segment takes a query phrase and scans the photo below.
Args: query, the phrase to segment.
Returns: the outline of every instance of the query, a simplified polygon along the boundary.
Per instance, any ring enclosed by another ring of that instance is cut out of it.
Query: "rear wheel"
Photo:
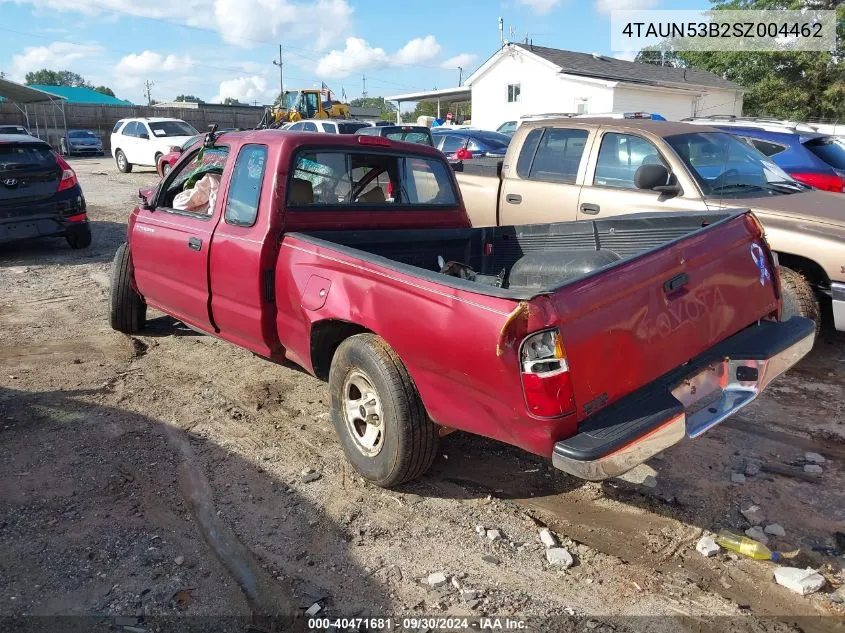
[[[782,320],[786,321],[794,316],[802,316],[813,320],[816,325],[816,333],[818,334],[820,327],[820,308],[818,299],[809,282],[801,273],[786,267],[780,267],[781,288],[783,300]]]
[[[346,339],[338,348],[332,361],[329,378],[333,422],[347,458],[357,472],[369,481],[381,487],[390,488],[419,477],[427,471],[435,458],[438,440],[437,428],[428,417],[413,381],[399,358],[383,339],[373,334],[359,334]]]
[[[171,169],[171,165],[170,164],[165,162],[162,166],[161,169],[162,177],[166,177],[167,176]]]
[[[138,333],[143,327],[146,320],[147,307],[142,297],[136,292],[131,283],[133,270],[128,244],[124,243],[119,246],[113,261],[110,294],[110,324],[113,329],[128,334]]]
[[[82,249],[90,246],[92,240],[92,236],[90,226],[86,223],[82,225],[69,228],[65,236],[65,238],[69,246],[73,249]]]
[[[132,164],[128,162],[125,155],[122,150],[118,149],[115,154],[115,158],[117,166],[120,172],[124,173],[128,173],[132,171]]]

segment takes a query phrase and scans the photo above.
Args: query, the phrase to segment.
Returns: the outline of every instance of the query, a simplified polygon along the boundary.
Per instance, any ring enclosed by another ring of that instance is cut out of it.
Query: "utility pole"
[[[148,106],[152,105],[151,89],[154,84],[155,83],[148,80],[144,81],[145,90],[145,94],[148,102]]]
[[[458,86],[459,88],[462,84],[462,74],[463,68],[459,66],[457,68],[459,71],[459,79]]]
[[[362,98],[365,99],[367,98],[366,83],[366,76],[364,73],[362,76]]]
[[[284,104],[284,95],[283,72],[283,63],[282,50],[282,46],[280,43],[279,48],[279,61],[273,60],[273,64],[279,67],[280,79],[280,103]]]

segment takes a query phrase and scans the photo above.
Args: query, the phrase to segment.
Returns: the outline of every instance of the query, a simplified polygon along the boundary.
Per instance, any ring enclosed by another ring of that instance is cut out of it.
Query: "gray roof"
[[[19,104],[38,103],[63,100],[64,97],[39,89],[0,78],[0,97]]]
[[[516,46],[544,58],[561,68],[564,73],[611,80],[652,85],[675,84],[737,90],[742,90],[741,86],[707,71],[659,66],[622,60],[610,57],[569,51],[533,45],[513,44]]]

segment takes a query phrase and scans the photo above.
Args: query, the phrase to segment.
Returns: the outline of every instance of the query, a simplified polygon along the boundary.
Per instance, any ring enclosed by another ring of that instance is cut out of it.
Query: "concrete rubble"
[[[539,531],[539,536],[540,540],[546,548],[552,548],[557,546],[558,544],[556,537],[554,536],[548,528],[541,528]]]
[[[780,525],[776,523],[765,526],[764,531],[767,534],[778,537],[782,537],[785,536],[785,529]]]
[[[763,530],[760,526],[755,526],[746,530],[745,531],[745,535],[754,540],[758,541],[764,545],[768,544],[769,540]]]
[[[741,509],[740,512],[746,520],[747,520],[753,525],[761,525],[765,520],[765,516],[761,508],[756,505],[752,505],[744,509]]]
[[[317,480],[321,478],[321,473],[312,468],[307,468],[302,470],[300,474],[300,480],[304,483],[309,483]]]
[[[806,595],[819,591],[826,583],[826,579],[812,568],[803,569],[791,567],[780,567],[775,570],[774,576],[777,583],[801,595]]]
[[[488,529],[486,532],[487,539],[493,542],[498,541],[502,539],[502,534],[500,530],[496,529]]]
[[[700,539],[696,545],[696,550],[704,556],[707,557],[711,557],[717,554],[721,549],[712,537],[708,536],[705,536]]]
[[[436,588],[444,586],[447,582],[447,578],[445,574],[441,572],[433,572],[427,577],[426,581],[429,587]]]
[[[826,458],[819,453],[811,452],[806,452],[804,455],[804,460],[809,463],[814,464],[823,464],[826,462]]]
[[[746,478],[744,474],[740,473],[732,472],[731,475],[731,483],[737,483],[741,484],[746,482]]]
[[[565,548],[557,547],[546,549],[546,558],[549,564],[561,567],[564,569],[568,569],[574,564],[574,560],[571,554]]]
[[[806,464],[803,468],[804,472],[814,474],[822,474],[823,470],[822,466],[815,464]]]

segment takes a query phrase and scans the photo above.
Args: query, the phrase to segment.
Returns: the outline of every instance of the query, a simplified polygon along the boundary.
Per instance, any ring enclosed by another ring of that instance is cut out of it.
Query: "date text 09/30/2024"
[[[386,630],[409,631],[449,630],[467,630],[471,628],[478,630],[525,630],[526,622],[517,618],[493,617],[468,618],[458,617],[427,617],[385,618],[313,618],[308,621],[309,630],[317,631],[331,628],[342,631],[351,631],[366,630],[373,631]]]

